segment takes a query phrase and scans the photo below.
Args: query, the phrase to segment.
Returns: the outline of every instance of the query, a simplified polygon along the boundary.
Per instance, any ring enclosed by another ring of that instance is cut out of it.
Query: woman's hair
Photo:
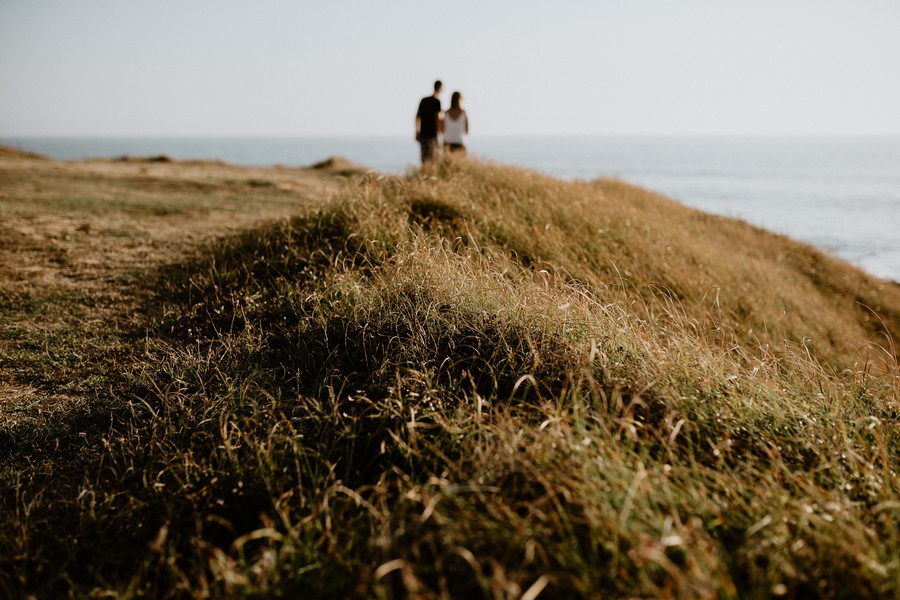
[[[460,103],[462,96],[459,91],[454,91],[451,97],[451,109],[461,109]]]

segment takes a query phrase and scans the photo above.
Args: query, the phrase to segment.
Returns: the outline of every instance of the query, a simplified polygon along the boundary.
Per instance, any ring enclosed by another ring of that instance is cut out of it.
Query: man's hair
[[[441,80],[436,80],[434,83],[434,91],[436,92],[442,88],[442,84],[443,85]]]

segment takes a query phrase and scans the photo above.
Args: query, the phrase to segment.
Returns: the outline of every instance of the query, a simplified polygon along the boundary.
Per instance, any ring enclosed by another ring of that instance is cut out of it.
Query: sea
[[[646,187],[693,207],[724,216],[734,217],[810,244],[858,266],[876,276],[900,283],[900,136],[829,136],[801,137],[705,136],[483,136],[470,139],[469,154],[494,162],[524,167],[567,180],[613,177]],[[393,137],[137,138],[0,138],[0,143],[60,159],[106,158],[165,154],[177,159],[216,159],[245,166],[307,166],[331,156],[340,156],[382,172],[402,175],[418,165],[418,144],[410,137]]]

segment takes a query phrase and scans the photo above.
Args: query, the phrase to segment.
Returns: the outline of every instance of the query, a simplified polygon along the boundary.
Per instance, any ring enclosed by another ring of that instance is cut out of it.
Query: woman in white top
[[[451,107],[448,109],[442,122],[444,148],[447,153],[455,152],[464,153],[466,149],[465,145],[468,132],[468,118],[467,114],[461,107],[462,94],[458,91],[454,91],[451,97]]]

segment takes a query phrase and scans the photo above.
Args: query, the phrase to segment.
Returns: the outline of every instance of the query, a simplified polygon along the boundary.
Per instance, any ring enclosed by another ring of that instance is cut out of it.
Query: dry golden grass
[[[900,290],[806,246],[736,221],[706,215],[620,181],[562,183],[531,172],[461,160],[403,178],[361,175],[327,199],[336,184],[322,172],[247,170],[213,164],[130,161],[66,164],[12,156],[0,160],[3,211],[15,216],[0,233],[11,267],[2,273],[2,373],[7,383],[0,468],[0,587],[11,594],[206,597],[453,597],[874,598],[900,595],[900,382],[893,340],[900,329]],[[118,250],[111,230],[125,231],[132,250]],[[91,218],[83,237],[74,225]]]
[[[851,364],[859,359],[859,348],[879,344],[896,357],[888,336],[900,330],[900,284],[881,281],[806,245],[735,220],[708,215],[623,182],[606,180],[583,184],[562,183],[519,170],[497,170],[479,165],[468,167],[466,186],[471,199],[466,206],[482,234],[514,251],[525,264],[546,263],[591,286],[648,299],[669,297],[673,309],[699,321],[717,321],[748,341],[780,345],[786,340],[811,343],[830,360]],[[444,195],[453,196],[456,183],[452,178],[415,193],[439,203]],[[884,353],[876,349],[872,357],[880,362]]]
[[[339,185],[334,179],[309,170],[236,168],[222,163],[197,161],[175,163],[141,159],[59,162],[0,146],[0,291],[3,357],[0,367],[0,418],[28,419],[32,415],[20,407],[38,403],[71,405],[73,398],[59,389],[79,385],[86,379],[84,372],[69,372],[66,366],[78,363],[88,370],[101,364],[81,360],[82,354],[104,353],[116,344],[116,329],[144,326],[132,318],[153,284],[145,279],[150,270],[180,259],[208,240],[260,222],[287,217],[332,194]],[[249,193],[257,200],[246,202]]]

